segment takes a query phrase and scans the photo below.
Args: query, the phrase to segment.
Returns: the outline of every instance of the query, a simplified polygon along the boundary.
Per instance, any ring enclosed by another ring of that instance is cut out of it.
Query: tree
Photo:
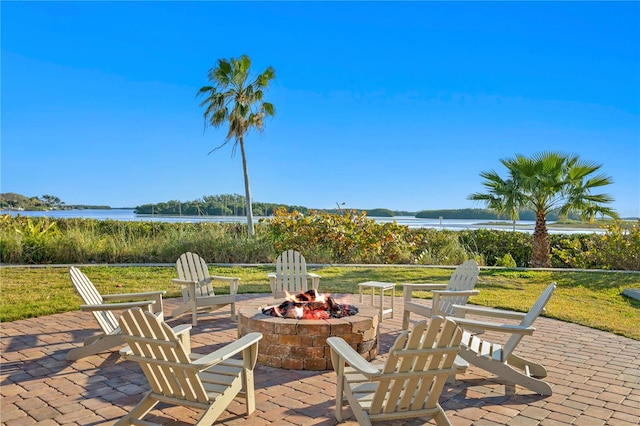
[[[265,116],[274,116],[275,110],[273,104],[263,101],[264,92],[268,87],[269,82],[275,78],[275,70],[270,66],[251,81],[250,74],[251,59],[245,54],[237,58],[219,59],[216,66],[208,71],[208,80],[215,84],[201,87],[196,96],[206,97],[199,105],[206,107],[204,114],[205,128],[209,125],[217,128],[228,122],[228,131],[224,142],[208,153],[215,151],[233,140],[232,155],[235,154],[236,148],[240,147],[244,175],[245,193],[248,233],[251,237],[254,233],[253,217],[248,169],[245,148],[245,135],[253,128],[262,132]]]
[[[494,170],[482,172],[480,176],[484,179],[483,185],[487,189],[487,193],[472,193],[467,199],[484,202],[488,208],[499,214],[508,214],[512,220],[517,219],[518,210],[532,210],[536,216],[531,261],[531,267],[550,267],[550,247],[546,219],[549,212],[556,211],[562,217],[574,212],[590,218],[595,212],[615,218],[619,217],[616,212],[604,205],[614,200],[609,194],[592,194],[593,190],[612,183],[612,178],[602,174],[593,175],[603,166],[598,164],[582,160],[578,156],[546,151],[534,155],[530,158],[520,155],[510,159],[499,160],[508,170],[508,179],[503,179]]]
[[[58,197],[50,195],[42,195],[41,199],[47,206],[52,207],[58,207],[64,205],[64,201],[63,203]]]

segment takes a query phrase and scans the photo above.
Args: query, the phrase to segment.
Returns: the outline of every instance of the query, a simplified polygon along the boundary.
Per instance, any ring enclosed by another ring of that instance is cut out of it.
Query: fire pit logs
[[[278,317],[302,319],[319,319],[340,318],[357,314],[359,309],[349,304],[338,304],[334,299],[327,295],[319,294],[314,290],[309,291],[293,296],[288,296],[286,300],[279,305],[263,308],[262,312],[267,315]]]

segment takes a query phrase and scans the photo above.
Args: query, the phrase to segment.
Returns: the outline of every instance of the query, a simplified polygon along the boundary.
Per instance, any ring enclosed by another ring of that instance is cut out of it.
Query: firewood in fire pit
[[[266,315],[289,318],[308,319],[317,319],[340,318],[346,316],[355,315],[358,311],[356,307],[347,304],[343,305],[337,303],[334,299],[327,295],[318,295],[315,290],[311,290],[292,297],[279,305],[265,308],[261,310]]]

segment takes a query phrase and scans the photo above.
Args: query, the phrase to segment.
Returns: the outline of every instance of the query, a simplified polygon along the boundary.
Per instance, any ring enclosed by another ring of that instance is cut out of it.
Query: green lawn
[[[526,311],[545,287],[554,280],[559,285],[547,307],[545,316],[619,334],[640,341],[640,301],[627,298],[621,294],[624,288],[640,288],[640,273],[592,271],[588,272],[556,271],[513,271],[493,269],[482,269],[476,288],[480,290],[480,294],[470,299],[473,304]],[[2,267],[0,271],[0,321],[4,322],[77,310],[81,301],[70,282],[67,268],[24,268]],[[338,267],[327,266],[309,269],[321,275],[321,291],[337,294],[358,292],[357,283],[372,280],[394,282],[434,282],[447,283],[453,269],[428,267],[390,266],[375,267],[369,266]],[[180,296],[179,286],[170,283],[175,274],[175,267],[123,267],[85,266],[81,268],[103,294],[157,290],[167,290],[167,298]],[[273,267],[268,265],[245,267],[210,267],[211,274],[241,277],[240,293],[269,293],[267,273],[273,272]],[[402,287],[397,286],[396,296],[402,296]]]

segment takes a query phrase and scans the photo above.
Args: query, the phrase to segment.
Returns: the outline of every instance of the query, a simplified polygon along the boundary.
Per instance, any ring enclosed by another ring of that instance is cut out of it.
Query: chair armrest
[[[211,279],[225,282],[229,284],[230,292],[230,294],[237,294],[240,278],[236,277],[215,276],[211,276]]]
[[[418,283],[413,284],[411,283],[400,283],[403,287],[403,297],[405,301],[411,301],[413,297],[413,291],[425,291],[442,290],[447,288],[447,284]]]
[[[381,372],[377,368],[367,361],[356,351],[340,337],[329,337],[326,342],[331,348],[343,361],[362,374],[370,378],[381,375]]]
[[[274,273],[269,273],[268,276],[270,287],[272,294],[276,295],[276,289],[277,275]]]
[[[192,324],[182,324],[172,328],[173,332],[179,337],[185,350],[187,354],[191,354],[190,332],[192,328]]]
[[[131,293],[125,294],[110,294],[102,295],[103,300],[112,300],[133,299],[147,299],[155,296],[162,295],[166,294],[166,291],[152,291],[150,292]]]
[[[171,280],[174,283],[179,284],[184,287],[183,288],[183,296],[185,293],[185,286],[189,299],[193,300],[197,297],[196,292],[196,285],[200,285],[201,281],[187,280],[179,279],[175,278]]]
[[[175,278],[171,280],[174,283],[187,286],[191,284],[196,284],[200,282],[198,281],[190,280],[186,280]]]
[[[262,339],[262,334],[258,332],[252,332],[239,339],[234,341],[226,346],[207,355],[201,357],[193,361],[193,365],[198,367],[199,370],[205,370],[229,358],[253,345],[257,345],[259,340]]]
[[[111,303],[107,304],[85,305],[80,305],[80,309],[83,311],[100,311],[119,310],[123,310],[135,307],[142,307],[140,308],[151,306],[155,304],[155,301],[151,300],[147,300],[143,301],[133,302]]]
[[[189,333],[190,335],[190,330],[192,329],[192,325],[190,324],[182,324],[174,327],[172,329],[176,335],[181,335],[184,333]]]
[[[489,317],[498,318],[521,320],[526,316],[526,313],[505,310],[492,308],[474,306],[466,305],[459,305],[455,304],[451,306],[455,308],[456,316],[463,318],[467,313],[470,314]],[[458,315],[463,314],[460,316]]]
[[[309,279],[311,279],[312,283],[312,287],[316,290],[318,289],[319,285],[320,275],[313,273],[307,272],[306,274],[306,278]]]
[[[439,295],[440,297],[453,296],[469,296],[478,295],[480,291],[476,290],[464,290],[460,291],[442,290],[434,290],[431,292],[435,295]]]
[[[425,283],[401,283],[402,287],[412,291],[414,290],[429,291],[441,289],[446,289],[448,284]]]
[[[493,331],[513,334],[515,333],[525,335],[531,335],[535,330],[534,326],[525,327],[518,325],[494,323],[460,318],[456,317],[446,317],[454,321],[459,326],[464,329],[466,328],[476,330]]]
[[[211,279],[224,281],[229,282],[241,281],[240,280],[240,278],[235,277],[217,276],[210,276]]]

